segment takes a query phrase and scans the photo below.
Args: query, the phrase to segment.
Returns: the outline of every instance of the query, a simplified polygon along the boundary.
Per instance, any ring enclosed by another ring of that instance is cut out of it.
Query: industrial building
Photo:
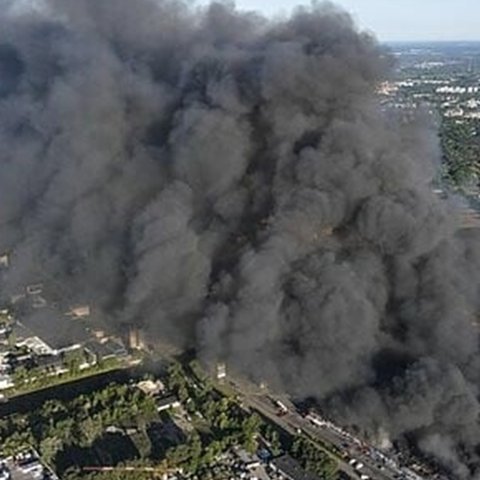
[[[4,253],[0,254],[0,268],[5,268],[5,269],[9,267],[9,254],[7,253]]]
[[[42,353],[49,353],[55,355],[80,348],[82,344],[88,340],[90,336],[87,331],[84,325],[62,314],[50,307],[47,307],[33,311],[21,312],[21,323],[16,321],[15,332],[17,342],[28,342],[39,345],[41,343],[46,351]]]
[[[127,356],[128,353],[123,343],[119,340],[114,338],[109,337],[105,337],[101,339],[93,339],[86,342],[84,346],[87,351],[93,355],[95,362],[100,360],[104,360],[115,357],[119,358]]]
[[[128,338],[128,344],[130,349],[135,350],[144,350],[146,347],[144,332],[139,328],[135,327],[131,327],[129,331]]]

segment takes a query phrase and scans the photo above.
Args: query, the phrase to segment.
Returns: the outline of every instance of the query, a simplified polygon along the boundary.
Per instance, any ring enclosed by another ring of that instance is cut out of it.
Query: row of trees
[[[246,416],[234,399],[220,395],[213,388],[211,381],[206,377],[198,375],[198,369],[195,364],[191,365],[188,376],[180,364],[173,364],[170,369],[167,382],[170,389],[174,391],[192,416],[200,416],[208,426],[208,431],[201,435],[196,431],[191,434],[186,443],[172,448],[167,453],[167,461],[170,466],[176,466],[191,474],[204,475],[216,461],[219,455],[227,451],[234,446],[240,445],[253,454],[257,447],[257,439],[263,423],[258,415],[254,414]]]
[[[291,455],[296,458],[305,470],[318,475],[325,480],[333,480],[337,478],[338,467],[337,462],[330,457],[326,452],[321,450],[311,441],[302,437],[297,437],[294,441],[291,448]]]
[[[26,447],[35,447],[47,462],[55,468],[57,458],[65,458],[64,452],[81,449],[94,451],[97,440],[103,439],[108,426],[129,427],[133,426],[147,438],[150,425],[158,423],[159,418],[154,399],[129,385],[112,384],[101,390],[80,396],[66,404],[55,400],[46,402],[42,407],[24,415],[16,414],[0,420],[0,452],[7,455],[16,453]],[[180,397],[196,428],[188,434],[185,442],[167,449],[164,456],[148,448],[147,454],[140,453],[128,462],[128,466],[148,467],[161,470],[165,468],[178,468],[199,478],[207,478],[218,466],[218,458],[234,446],[241,446],[251,453],[256,452],[259,435],[269,442],[274,456],[283,451],[278,432],[257,415],[248,413],[241,409],[235,398],[226,396],[216,391],[208,378],[198,374],[196,368],[189,368],[187,373],[180,364],[173,364],[170,369],[166,382],[169,389]],[[333,480],[337,464],[312,443],[301,437],[286,449],[300,461],[305,469],[320,474],[327,480]],[[70,480],[84,479],[111,480],[122,479],[140,480],[151,477],[152,471],[116,471],[88,473],[71,469],[61,473],[63,478]],[[126,461],[124,456],[114,462]]]
[[[195,375],[187,376],[179,364],[172,366],[168,379],[169,385],[184,401],[190,413],[200,412],[208,424],[212,435],[205,439],[195,431],[185,444],[173,448],[167,452],[167,459],[170,465],[176,465],[182,467],[186,472],[195,473],[202,478],[219,455],[235,445],[242,445],[248,452],[252,453],[256,452],[259,434],[266,439],[274,456],[280,455],[283,450],[278,432],[269,424],[265,422],[256,414],[247,415],[239,406],[235,399],[218,394],[213,388],[210,380],[198,373],[198,367],[194,364],[191,369]],[[298,460],[304,469],[318,475],[325,480],[333,480],[337,478],[337,462],[315,444],[302,436],[297,436],[291,445],[287,445],[285,450]]]
[[[1,453],[5,455],[15,454],[27,447],[35,447],[47,462],[54,467],[58,453],[73,447],[90,449],[96,440],[103,437],[108,426],[133,426],[146,433],[149,423],[159,420],[154,399],[127,385],[112,384],[105,389],[78,397],[67,404],[54,400],[46,402],[41,408],[24,415],[16,414],[0,420],[0,437]],[[246,416],[233,399],[222,397],[212,389],[211,383],[207,380],[200,382],[187,375],[179,364],[174,364],[170,370],[167,381],[168,387],[180,397],[188,412],[195,417],[200,416],[208,428],[201,436],[196,430],[190,434],[185,443],[172,447],[167,452],[164,464],[170,467],[178,467],[190,472],[206,472],[219,455],[235,445],[241,444],[250,451],[254,451],[261,422],[257,415]],[[145,474],[141,472],[107,472],[90,474],[78,471],[69,471],[65,478],[87,478],[91,475],[98,475],[105,478],[144,478]],[[147,457],[139,460],[143,466],[153,466],[155,462]]]
[[[458,188],[470,187],[479,185],[480,177],[480,121],[466,121],[460,124],[456,120],[444,118],[442,122],[441,129],[441,144],[444,157],[444,175],[449,183]]]
[[[112,384],[104,389],[87,395],[81,395],[74,400],[65,404],[56,400],[47,401],[41,408],[24,415],[15,414],[0,420],[0,442],[2,454],[9,455],[14,454],[28,446],[36,448],[47,462],[54,464],[57,453],[69,446],[90,447],[96,439],[104,434],[106,427],[113,425],[118,426],[134,423],[144,427],[156,416],[156,407],[154,401],[140,392],[125,385]]]
[[[72,353],[64,359],[64,366],[66,371],[59,373],[56,371],[56,367],[35,367],[31,368],[17,367],[12,375],[15,386],[13,389],[15,394],[21,394],[45,388],[102,372],[108,370],[116,368],[122,365],[121,360],[114,357],[105,360],[99,359],[98,362],[86,369],[81,370],[80,365],[86,360],[81,350]]]

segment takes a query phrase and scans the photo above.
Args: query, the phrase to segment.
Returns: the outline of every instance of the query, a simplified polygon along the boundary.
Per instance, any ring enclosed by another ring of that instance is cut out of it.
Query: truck
[[[308,413],[305,418],[309,421],[314,425],[318,427],[323,427],[327,425],[326,421],[322,419],[316,415],[311,413]]]
[[[277,408],[277,414],[278,416],[282,416],[288,413],[288,409],[286,405],[279,400],[277,399],[273,399],[273,401],[274,403]]]

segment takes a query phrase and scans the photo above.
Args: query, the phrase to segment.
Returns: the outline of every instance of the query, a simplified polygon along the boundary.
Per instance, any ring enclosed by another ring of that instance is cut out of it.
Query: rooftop
[[[279,471],[289,479],[292,480],[320,480],[320,478],[316,475],[305,471],[297,461],[289,455],[281,455],[283,456],[274,459],[271,463],[274,468]]]
[[[21,316],[21,323],[18,322],[14,329],[18,339],[20,333],[23,338],[34,337],[36,336],[42,339],[48,346],[54,350],[60,350],[68,347],[72,345],[85,342],[89,337],[87,332],[81,321],[68,317],[49,307],[37,309]]]
[[[95,340],[91,340],[87,342],[85,346],[89,350],[94,354],[100,358],[104,359],[109,358],[115,356],[125,356],[127,352],[124,345],[121,342],[111,338],[107,338],[101,341]]]
[[[163,391],[164,391],[165,387],[163,383],[159,380],[155,381],[151,380],[143,380],[138,383],[137,386],[144,394],[149,395],[157,395]]]
[[[38,457],[34,453],[29,453],[15,460],[11,457],[3,460],[4,467],[0,467],[0,478],[2,478],[2,473],[8,478],[12,480],[58,480],[58,477],[46,467],[42,464]]]
[[[179,404],[179,402],[178,398],[174,395],[171,395],[164,397],[157,400],[157,408],[161,409],[165,409]]]

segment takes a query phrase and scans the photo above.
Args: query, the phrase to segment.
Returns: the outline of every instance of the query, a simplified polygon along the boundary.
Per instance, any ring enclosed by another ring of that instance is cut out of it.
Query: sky
[[[333,2],[341,6],[352,14],[358,25],[376,35],[380,41],[480,41],[480,0],[333,0]],[[296,5],[310,5],[310,0],[233,0],[239,10],[255,10],[269,16],[290,12]],[[17,7],[23,7],[41,4],[42,0],[0,0],[0,5],[10,3]],[[209,4],[211,0],[190,0],[194,3],[201,4]]]
[[[381,41],[433,41],[480,40],[480,0],[338,0],[334,3],[339,4],[352,13],[360,26],[376,34]],[[278,13],[287,12],[300,3],[299,0],[236,0],[236,5],[240,9],[256,10],[270,16]],[[308,5],[310,1],[302,2]]]

